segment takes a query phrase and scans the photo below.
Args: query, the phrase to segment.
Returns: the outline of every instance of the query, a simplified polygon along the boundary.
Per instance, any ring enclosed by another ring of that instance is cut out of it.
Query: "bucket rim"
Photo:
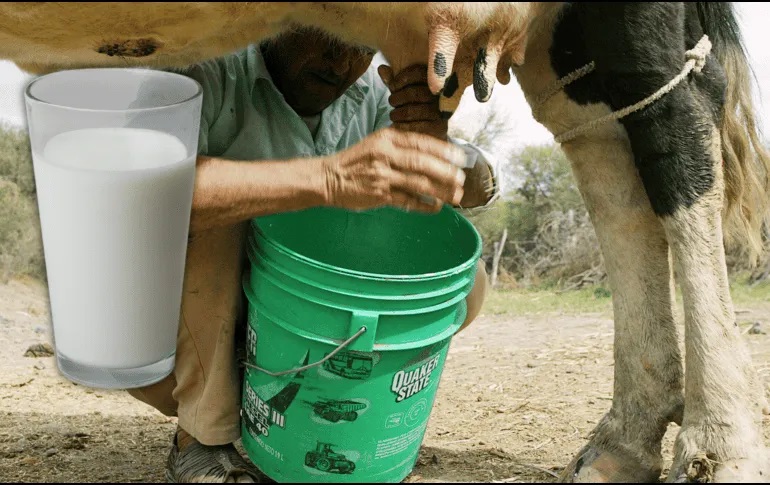
[[[273,260],[269,265],[263,262],[267,257],[264,250],[256,245],[253,241],[249,241],[247,252],[252,272],[257,271],[263,274],[267,271],[259,266],[270,266],[285,276],[304,285],[312,286],[324,291],[365,300],[391,301],[396,300],[421,300],[438,297],[456,290],[467,285],[466,278],[459,279],[448,287],[444,287],[440,290],[402,294],[385,295],[375,294],[362,294],[346,287],[323,284],[313,281]],[[418,284],[433,281],[427,278],[420,280],[408,280],[409,284]]]
[[[467,292],[461,292],[439,303],[434,304],[430,306],[413,309],[407,309],[385,310],[376,312],[378,315],[403,316],[424,314],[443,309],[467,298],[472,288],[469,288]],[[328,308],[332,308],[336,310],[352,312],[364,309],[338,303],[313,296],[304,295],[302,299]],[[243,293],[249,303],[258,306],[256,295],[250,283],[250,275],[244,272],[241,282]],[[291,292],[282,282],[277,281],[274,277],[268,274],[263,274],[259,276],[268,281],[270,284],[279,288],[285,292]]]
[[[438,279],[468,270],[471,266],[476,265],[481,256],[482,250],[482,242],[480,234],[473,224],[464,216],[449,205],[444,205],[443,211],[452,210],[466,228],[470,230],[474,238],[475,246],[472,257],[468,259],[460,265],[442,271],[412,275],[401,275],[381,273],[376,273],[354,270],[333,265],[305,256],[290,249],[267,235],[259,225],[259,218],[253,218],[250,222],[253,231],[249,233],[249,238],[257,237],[274,248],[280,253],[290,258],[325,271],[365,280],[388,281],[428,281],[434,279]]]
[[[428,309],[433,311],[453,305],[459,305],[460,309],[455,316],[455,321],[440,333],[416,341],[386,344],[380,343],[375,343],[372,352],[394,351],[411,350],[415,348],[424,347],[453,337],[461,327],[467,315],[467,306],[465,302],[466,295],[457,295],[444,304],[438,305]],[[255,311],[261,313],[275,324],[286,331],[306,339],[327,345],[335,346],[340,344],[343,340],[335,339],[314,333],[308,330],[296,327],[274,313],[263,305],[259,305],[256,298],[248,284],[247,280],[244,276],[242,284],[248,303],[248,312]],[[399,315],[399,312],[377,312],[379,316],[388,315]],[[336,307],[336,309],[353,312],[350,308]],[[246,324],[251,326],[251,322]]]

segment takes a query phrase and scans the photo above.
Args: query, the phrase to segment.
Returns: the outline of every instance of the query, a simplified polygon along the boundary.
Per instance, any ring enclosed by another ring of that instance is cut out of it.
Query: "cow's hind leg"
[[[763,444],[760,407],[764,400],[755,384],[756,375],[747,348],[738,329],[730,296],[723,244],[721,219],[722,189],[718,134],[714,129],[712,137],[692,139],[689,143],[700,148],[701,156],[684,163],[706,163],[714,175],[714,186],[689,207],[678,207],[672,214],[661,217],[669,237],[684,301],[686,369],[686,401],[682,427],[675,444],[675,458],[668,479],[674,481],[756,482],[770,480],[770,461]],[[672,163],[668,156],[653,155],[643,158],[643,163],[653,163],[661,169]],[[671,132],[686,133],[684,118],[672,117]]]
[[[726,80],[721,67],[710,57],[701,74],[695,73],[658,102],[622,120],[630,140],[635,162],[653,209],[664,227],[671,249],[683,295],[685,322],[685,407],[681,430],[676,440],[674,461],[668,480],[721,481],[764,481],[770,478],[770,470],[761,435],[759,397],[749,354],[737,326],[730,296],[723,243],[721,215],[724,189],[718,126]],[[597,73],[603,76],[610,104],[617,109],[643,98],[673,78],[684,64],[683,39],[687,39],[686,48],[691,48],[702,33],[694,30],[683,4],[665,3],[649,4],[615,3],[593,5],[585,10],[587,22],[598,24],[589,33],[586,40],[597,63]],[[639,36],[638,32],[649,31],[654,24],[656,36]]]
[[[614,388],[612,406],[593,431],[591,439],[562,473],[561,480],[577,482],[642,482],[657,481],[662,470],[661,442],[670,422],[681,420],[683,401],[682,367],[672,309],[673,301],[667,242],[663,228],[651,208],[635,168],[628,143],[619,129],[604,139],[575,141],[563,147],[572,163],[573,170],[600,242],[612,292],[615,325],[614,346]]]
[[[624,128],[617,123],[609,123],[562,146],[572,165],[573,171],[600,243],[612,293],[615,329],[614,336],[614,384],[612,406],[593,431],[590,440],[563,471],[560,480],[579,482],[650,482],[659,479],[662,467],[661,442],[670,422],[681,422],[684,401],[682,364],[673,312],[673,292],[668,245],[664,229],[652,208],[639,175]],[[596,95],[602,91],[594,74],[556,94],[545,104],[538,103],[545,87],[589,61],[581,42],[586,36],[581,30],[579,14],[587,5],[579,2],[565,5],[548,4],[531,34],[524,65],[516,69],[517,78],[531,103],[535,103],[534,115],[555,134],[607,114],[610,108]]]
[[[690,168],[680,175],[693,184],[696,174],[705,179],[713,179],[712,186],[706,190],[690,205],[680,205],[660,216],[670,241],[684,302],[686,369],[686,402],[682,425],[675,447],[675,458],[668,480],[691,481],[742,482],[767,481],[770,477],[770,460],[764,448],[761,430],[761,405],[764,401],[747,348],[738,329],[731,300],[724,253],[721,216],[723,190],[719,136],[715,127],[707,122],[708,117],[697,105],[692,90],[682,88],[670,102],[671,106],[666,121],[651,122],[643,136],[649,140],[656,137],[659,141],[653,150],[638,154],[639,163],[657,171],[665,171],[677,166]]]

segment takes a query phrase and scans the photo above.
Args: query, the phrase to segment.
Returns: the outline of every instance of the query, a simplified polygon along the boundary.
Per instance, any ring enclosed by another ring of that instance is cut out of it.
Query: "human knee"
[[[173,417],[177,416],[178,403],[173,396],[173,391],[176,386],[176,380],[173,373],[164,379],[154,384],[139,388],[127,389],[127,392],[133,397],[153,407],[166,416]]]
[[[479,260],[477,267],[474,284],[470,292],[466,298],[467,313],[464,321],[458,332],[464,329],[473,322],[480,312],[486,295],[488,284],[488,279],[483,260]]]

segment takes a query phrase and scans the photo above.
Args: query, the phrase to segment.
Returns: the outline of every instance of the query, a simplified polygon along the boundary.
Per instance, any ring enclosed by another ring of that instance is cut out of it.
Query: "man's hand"
[[[462,165],[466,156],[463,150],[453,145],[419,133],[399,131],[391,127],[373,133],[354,146],[334,155],[321,159],[326,185],[326,204],[356,210],[366,210],[388,205],[408,210],[435,212],[440,210],[445,201],[456,206],[462,199],[465,173],[455,165]],[[420,195],[433,197],[431,202]]]
[[[382,65],[377,69],[384,82],[392,92],[389,101],[394,108],[390,116],[394,128],[404,131],[414,131],[427,134],[443,140],[447,140],[448,118],[442,114],[439,108],[439,97],[431,93],[428,84],[427,65],[414,65],[405,69],[395,76],[390,66]],[[466,176],[463,198],[458,205],[465,208],[484,206],[492,195],[492,169],[484,163],[476,163],[473,167],[464,169]]]
[[[386,65],[381,65],[378,69],[379,74],[391,92],[389,102],[394,108],[390,115],[394,128],[404,131],[413,131],[428,134],[442,140],[447,140],[448,118],[443,116],[439,109],[439,96],[432,94],[428,86],[427,65],[413,65],[394,75],[392,69]]]

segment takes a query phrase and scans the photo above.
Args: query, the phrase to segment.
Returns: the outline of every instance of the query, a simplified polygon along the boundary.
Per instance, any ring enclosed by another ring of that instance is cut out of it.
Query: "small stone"
[[[10,449],[9,451],[13,453],[21,453],[26,450],[29,445],[29,444],[26,438],[23,437],[17,441]]]
[[[25,357],[48,357],[54,355],[54,351],[51,345],[47,343],[43,343],[41,344],[34,344],[28,347],[27,351],[24,354]]]
[[[55,448],[51,448],[47,450],[46,450],[44,454],[46,457],[50,457],[56,455],[58,452],[59,451]]]
[[[537,364],[532,362],[528,362],[526,365],[527,368],[533,368],[537,367]]]
[[[44,327],[40,326],[36,326],[34,329],[34,332],[38,334],[44,334],[46,331]]]
[[[38,458],[34,457],[26,457],[22,459],[21,458],[20,462],[25,465],[32,466],[38,464],[40,460]]]
[[[767,333],[763,330],[761,323],[757,321],[758,322],[754,322],[748,332],[748,334],[757,335],[761,334],[763,335]]]
[[[43,363],[39,362],[35,364],[34,364],[33,368],[37,370],[41,370],[45,369],[45,365]]]

